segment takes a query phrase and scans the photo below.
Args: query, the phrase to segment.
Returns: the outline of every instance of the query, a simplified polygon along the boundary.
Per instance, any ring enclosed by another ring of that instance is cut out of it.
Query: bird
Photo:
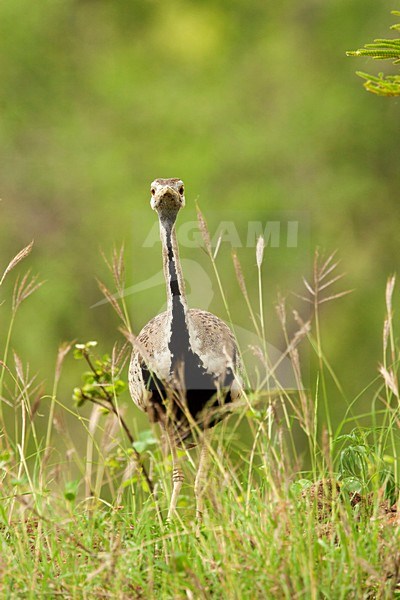
[[[167,309],[149,321],[142,329],[134,342],[129,368],[129,386],[131,397],[138,408],[147,413],[151,422],[158,422],[166,434],[172,457],[172,490],[167,519],[171,520],[176,513],[178,497],[184,479],[178,451],[179,447],[191,447],[201,442],[200,456],[194,484],[197,520],[202,520],[204,481],[207,470],[210,440],[209,436],[210,428],[222,418],[214,408],[234,401],[241,395],[240,356],[236,340],[229,326],[214,314],[201,309],[188,307],[175,227],[178,214],[185,205],[185,186],[180,178],[158,178],[151,183],[150,206],[158,215],[162,251],[163,271],[166,283]]]

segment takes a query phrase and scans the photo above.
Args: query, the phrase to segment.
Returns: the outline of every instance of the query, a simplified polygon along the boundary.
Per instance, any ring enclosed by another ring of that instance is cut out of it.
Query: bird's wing
[[[138,351],[142,347],[144,351],[142,359],[151,370],[155,371],[158,376],[162,378],[167,378],[170,370],[171,360],[168,346],[169,340],[168,336],[170,329],[169,316],[167,312],[163,312],[152,319],[145,325],[139,334],[137,339],[138,343]]]
[[[231,330],[226,323],[211,313],[200,309],[189,309],[189,331],[192,348],[202,360],[204,367],[209,373],[213,373],[217,375],[223,375],[229,369],[236,371],[240,369],[240,358],[236,341],[234,336]]]
[[[146,387],[146,382],[143,376],[143,368],[147,369],[155,373],[158,378],[163,379],[167,379],[169,375],[171,363],[171,359],[168,347],[168,313],[164,312],[150,320],[143,328],[139,334],[134,345],[129,370],[129,385],[132,398],[137,406],[142,410],[147,410],[150,394]]]

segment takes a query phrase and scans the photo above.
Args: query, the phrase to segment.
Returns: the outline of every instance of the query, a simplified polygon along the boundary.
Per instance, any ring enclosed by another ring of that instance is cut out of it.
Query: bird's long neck
[[[169,341],[168,345],[171,358],[171,372],[174,372],[175,368],[186,361],[189,352],[190,355],[190,339],[188,325],[188,310],[186,300],[183,275],[179,259],[178,246],[176,236],[174,223],[167,219],[160,219],[160,230],[162,245],[164,274],[167,286],[168,314],[169,312],[168,325],[170,330],[167,332]]]
[[[184,279],[180,262],[179,257],[178,245],[176,237],[175,224],[171,219],[164,218],[160,218],[160,235],[162,244],[163,266],[164,274],[166,282],[167,300],[168,311],[172,311],[175,305],[180,305],[185,315],[187,311],[187,305],[185,291]]]

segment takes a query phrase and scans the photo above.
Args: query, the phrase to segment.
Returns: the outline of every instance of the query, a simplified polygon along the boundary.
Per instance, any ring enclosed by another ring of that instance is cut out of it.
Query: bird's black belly
[[[142,375],[147,389],[152,392],[150,403],[154,421],[164,423],[167,411],[167,404],[171,401],[171,407],[169,413],[177,432],[177,436],[181,441],[191,436],[193,426],[190,422],[191,418],[200,429],[213,426],[221,420],[222,414],[218,414],[217,408],[222,405],[231,402],[232,398],[229,388],[233,380],[233,373],[228,369],[221,387],[218,392],[214,377],[208,374],[200,364],[200,358],[190,351],[181,362],[182,368],[177,367],[173,373],[178,378],[183,372],[184,380],[180,389],[184,388],[184,394],[168,387],[153,373],[148,370],[146,366],[142,364]]]

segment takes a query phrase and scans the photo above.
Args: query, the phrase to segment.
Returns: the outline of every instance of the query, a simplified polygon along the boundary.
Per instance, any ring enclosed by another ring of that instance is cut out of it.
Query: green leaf
[[[147,448],[147,444],[144,442],[140,441],[136,441],[133,443],[133,447],[138,453],[142,453]]]
[[[10,460],[11,456],[10,452],[7,450],[5,450],[0,453],[0,461],[4,463],[6,463]]]
[[[394,456],[386,455],[387,454],[383,455],[383,461],[384,461],[389,464],[393,465],[395,462]]]
[[[22,477],[18,478],[12,478],[11,480],[11,484],[14,486],[22,486],[27,484],[28,482],[28,480],[26,476],[24,474]]]
[[[83,395],[82,389],[78,387],[76,387],[75,389],[74,387],[72,398],[75,404],[79,407],[83,405],[85,401],[85,399]]]
[[[64,490],[64,495],[65,499],[71,502],[75,500],[76,498],[79,485],[79,480],[72,480],[74,481],[67,482],[65,483]]]
[[[126,488],[130,486],[138,481],[138,476],[136,475],[129,478],[122,483],[122,488]]]
[[[132,445],[135,450],[140,453],[144,451],[148,448],[158,443],[158,441],[151,430],[146,430],[139,433],[136,441]]]
[[[75,347],[74,352],[73,350],[73,355],[76,360],[84,359],[83,358],[83,350],[79,348]]]
[[[125,391],[127,386],[125,382],[123,380],[119,379],[114,382],[115,394],[118,395]]]
[[[300,493],[305,489],[309,488],[313,483],[311,480],[305,479],[303,478],[298,480],[291,483],[290,485],[290,489],[296,496]]]
[[[354,477],[348,477],[341,480],[341,489],[346,492],[350,494],[358,493],[362,493],[364,489],[364,486],[362,482],[358,479]]]

